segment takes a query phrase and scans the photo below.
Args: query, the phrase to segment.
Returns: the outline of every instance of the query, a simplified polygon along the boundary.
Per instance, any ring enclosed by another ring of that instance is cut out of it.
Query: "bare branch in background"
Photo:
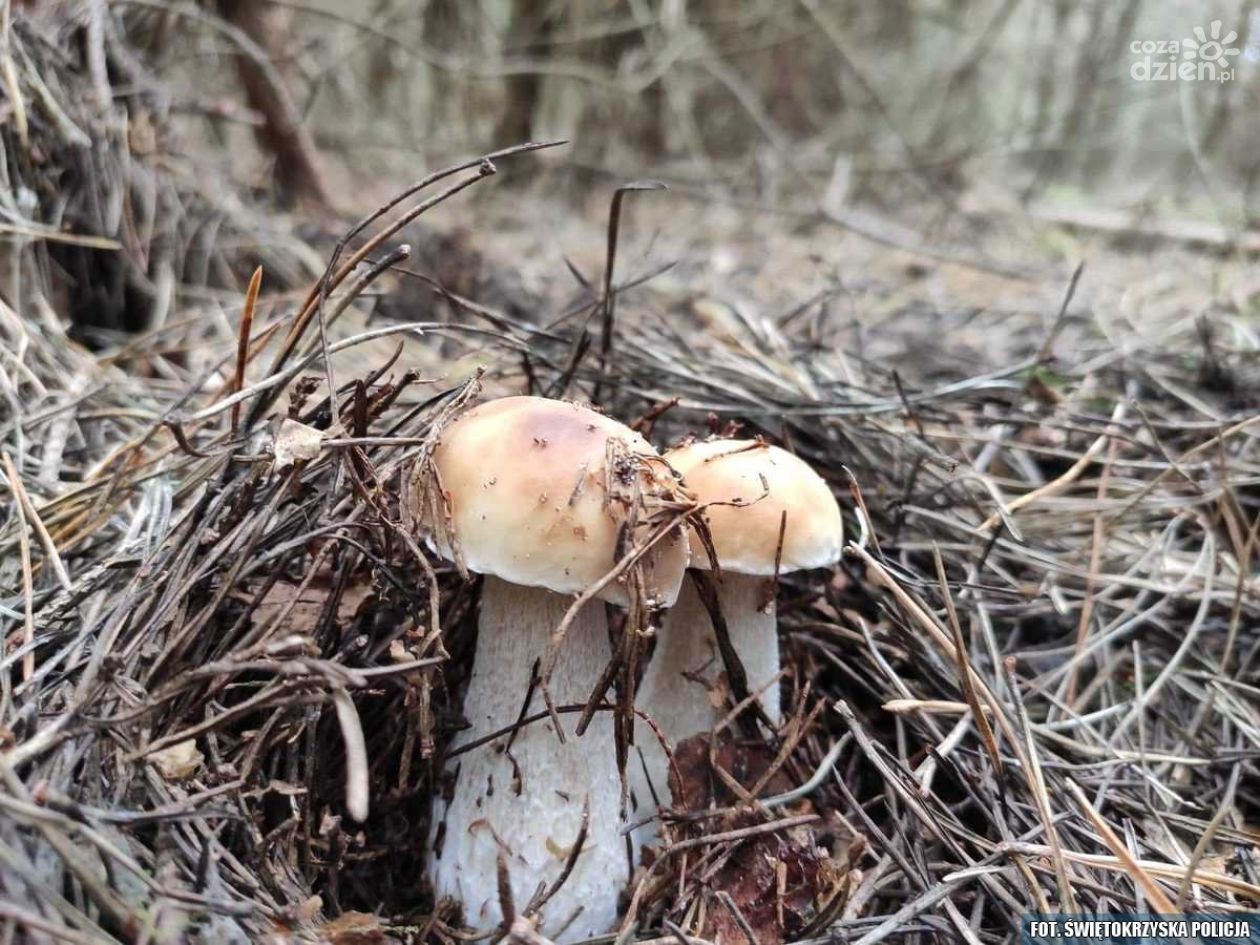
[[[328,195],[313,140],[300,115],[282,78],[271,62],[280,52],[278,31],[271,21],[275,13],[256,0],[217,0],[220,13],[249,42],[243,43],[236,59],[238,75],[249,106],[262,116],[263,122],[254,131],[261,147],[275,159],[273,174],[280,202],[286,204],[305,201],[318,206],[328,205]]]

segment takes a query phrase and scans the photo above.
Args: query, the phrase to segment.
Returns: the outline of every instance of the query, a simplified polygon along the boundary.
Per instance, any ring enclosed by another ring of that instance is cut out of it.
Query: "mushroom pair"
[[[569,622],[549,686],[554,705],[585,705],[612,658],[605,603],[660,609],[673,605],[640,690],[639,706],[655,719],[671,743],[712,729],[726,713],[712,704],[709,691],[722,667],[709,614],[692,584],[681,587],[689,559],[689,537],[660,509],[676,509],[688,493],[678,491],[677,471],[685,489],[704,505],[714,551],[722,569],[716,596],[732,645],[769,720],[777,724],[779,663],[773,587],[776,573],[835,562],[840,551],[840,511],[822,479],[793,455],[761,443],[718,440],[691,443],[661,457],[641,436],[614,420],[574,404],[529,397],[508,397],[473,408],[444,430],[430,465],[433,487],[424,491],[418,516],[440,553],[484,577],[474,665],[464,704],[469,727],[454,739],[449,800],[436,811],[429,873],[437,894],[462,900],[467,924],[490,931],[502,923],[499,863],[505,864],[515,910],[546,899],[538,913],[547,937],[565,943],[604,934],[616,923],[618,895],[630,879],[610,712],[596,712],[580,740],[568,724],[562,741],[537,694],[538,667],[559,627]],[[630,778],[641,809],[668,784],[666,755],[653,736],[637,738],[646,764]],[[709,568],[708,554],[691,536],[690,566]],[[634,568],[622,567],[629,548],[647,546]]]

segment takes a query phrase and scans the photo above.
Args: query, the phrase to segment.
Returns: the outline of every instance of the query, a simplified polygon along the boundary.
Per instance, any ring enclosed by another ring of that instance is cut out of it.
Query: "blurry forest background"
[[[665,443],[732,422],[789,446],[820,469],[844,504],[849,554],[836,571],[787,576],[778,589],[786,703],[800,711],[773,751],[792,802],[756,813],[770,829],[747,845],[724,834],[752,811],[676,825],[708,871],[667,865],[626,915],[641,936],[669,942],[671,921],[702,941],[1016,941],[1019,914],[1074,902],[1101,912],[1176,904],[1220,911],[1260,905],[1260,492],[1260,2],[1220,0],[0,0],[0,939],[133,941],[140,921],[151,941],[337,941],[334,922],[362,919],[376,940],[455,942],[459,916],[425,887],[422,843],[471,659],[476,588],[401,532],[397,486],[478,371],[484,390],[592,399]],[[1159,80],[1164,62],[1203,64],[1219,79]],[[775,884],[790,864],[800,901],[786,910]],[[345,799],[371,795],[371,816],[352,824]],[[512,144],[561,141],[554,147],[477,160]],[[461,161],[464,167],[403,194],[416,181]],[[731,924],[735,899],[757,934]]]
[[[202,291],[239,286],[249,274],[213,249],[220,230],[252,215],[246,231],[294,232],[320,245],[407,182],[448,161],[529,140],[565,140],[563,148],[507,163],[497,183],[426,219],[426,236],[403,233],[448,288],[490,291],[494,301],[530,306],[516,288],[553,279],[566,256],[587,271],[597,266],[610,193],[625,181],[647,178],[667,183],[673,194],[635,199],[628,248],[717,278],[757,268],[770,301],[783,306],[875,267],[939,260],[1019,278],[1066,275],[1079,260],[1094,257],[1083,289],[1107,283],[1113,250],[1123,266],[1167,246],[1254,253],[1260,165],[1260,9],[1250,2],[1153,2],[1149,0],[896,0],[866,4],[844,0],[326,0],[221,0],[204,4],[119,0],[110,3],[5,5],[12,15],[29,9],[48,44],[80,44],[116,21],[143,60],[144,76],[113,61],[88,62],[95,99],[114,98],[101,120],[180,182],[175,242],[146,248],[85,320],[95,328],[135,330]],[[84,216],[73,193],[14,193],[11,215],[23,219],[22,200],[37,199],[48,218],[112,239],[120,233],[122,191]],[[1163,81],[1157,67],[1197,57],[1195,31],[1220,40],[1221,67],[1205,80]],[[509,284],[484,271],[481,254],[509,263]],[[140,183],[142,199],[163,210],[161,187]],[[99,154],[86,182],[114,176]],[[272,272],[291,284],[297,274],[273,258]],[[184,249],[201,244],[208,249],[189,266]],[[74,135],[54,134],[81,161]],[[145,159],[127,173],[147,175]]]
[[[561,163],[592,175],[656,175],[709,191],[773,202],[781,198],[816,199],[824,208],[917,206],[940,216],[1009,212],[1040,199],[1059,207],[1095,197],[1118,209],[1157,211],[1186,206],[1231,229],[1254,220],[1260,127],[1254,118],[1260,77],[1260,9],[1250,2],[899,0],[869,4],[836,0],[446,0],[328,3],[283,1],[264,5],[269,51],[320,148],[349,157],[357,173],[434,165],[451,156],[530,139],[568,139]],[[1233,39],[1229,81],[1135,81],[1133,41],[1160,43],[1154,59],[1216,21]],[[214,59],[238,55],[229,40],[204,28],[191,60],[183,43],[171,43],[171,65],[191,66],[196,98],[206,105],[208,74],[231,78],[231,68],[211,68]],[[228,142],[232,129],[222,120],[212,130]]]

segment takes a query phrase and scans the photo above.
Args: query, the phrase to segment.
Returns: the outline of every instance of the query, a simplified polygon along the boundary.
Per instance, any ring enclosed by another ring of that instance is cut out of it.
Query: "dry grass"
[[[728,313],[725,331],[703,330],[691,303],[668,309],[619,264],[530,320],[457,298],[449,321],[383,323],[342,341],[330,327],[342,313],[365,308],[408,251],[389,241],[397,224],[490,179],[491,161],[481,158],[421,182],[350,232],[323,272],[301,282],[306,251],[258,237],[264,256],[215,243],[234,285],[94,354],[63,333],[68,282],[42,260],[49,234],[26,231],[16,248],[26,283],[0,313],[0,439],[10,511],[0,528],[0,622],[6,643],[0,680],[0,921],[26,941],[248,941],[272,935],[351,942],[350,933],[446,943],[460,938],[454,909],[432,903],[421,879],[428,814],[469,667],[477,589],[415,542],[399,510],[400,485],[444,421],[483,388],[590,399],[664,443],[727,423],[786,444],[818,466],[845,501],[851,541],[841,568],[786,577],[779,587],[790,712],[778,733],[745,725],[679,754],[686,782],[717,785],[690,808],[667,812],[667,843],[628,893],[624,940],[874,942],[921,932],[924,940],[1013,941],[1021,911],[1182,907],[1222,912],[1260,906],[1255,858],[1260,717],[1260,593],[1255,566],[1260,508],[1254,309],[1178,302],[1160,333],[1083,324],[1078,306],[985,312],[1003,327],[999,369],[970,372],[933,342],[975,333],[973,308],[935,304],[878,272],[868,282],[882,314],[865,348],[840,344],[835,288],[773,318]],[[447,364],[478,362],[480,379],[418,377],[402,359],[337,374],[336,349],[419,332]],[[186,177],[153,168],[174,195],[161,229],[176,231],[198,199]],[[265,275],[256,304],[242,302],[250,271],[261,260]],[[15,69],[40,45],[14,28]],[[512,938],[538,941],[528,916],[515,916]],[[67,88],[81,73],[45,66]],[[59,129],[32,121],[31,140]]]

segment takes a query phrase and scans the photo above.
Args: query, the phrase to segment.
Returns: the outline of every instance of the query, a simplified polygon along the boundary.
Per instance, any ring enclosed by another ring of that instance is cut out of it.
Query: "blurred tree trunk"
[[[1213,154],[1220,153],[1222,136],[1234,117],[1235,106],[1238,100],[1235,96],[1235,90],[1239,87],[1237,74],[1240,62],[1235,61],[1231,68],[1235,69],[1235,80],[1217,89],[1215,104],[1204,135],[1201,146],[1204,153]],[[1256,13],[1257,7],[1256,3],[1244,3],[1238,18],[1237,32],[1241,35],[1238,45],[1242,46],[1249,41],[1252,20]],[[1251,171],[1245,166],[1240,169],[1248,176]]]
[[[463,37],[461,9],[456,0],[426,0],[422,14],[421,39],[426,47],[451,53],[461,50]],[[432,93],[427,118],[427,137],[431,139],[439,138],[451,115],[460,113],[467,102],[455,100],[465,92],[450,70],[440,66],[431,66],[429,71]]]
[[[1115,8],[1112,3],[1095,0],[1092,7],[1086,38],[1080,45],[1073,72],[1076,82],[1072,103],[1062,127],[1060,142],[1070,156],[1073,170],[1079,171],[1087,180],[1115,156],[1109,153],[1099,154],[1103,150],[1090,132],[1098,128],[1101,115],[1097,110],[1103,70],[1122,60],[1125,46],[1130,40],[1133,25],[1140,8],[1141,0],[1129,0],[1113,21],[1108,22],[1108,13]],[[1077,150],[1083,145],[1087,148],[1083,151]]]
[[[1039,191],[1065,164],[1068,170],[1078,169],[1083,170],[1088,156],[1072,150],[1086,142],[1082,136],[1091,116],[1090,112],[1096,99],[1100,69],[1103,65],[1105,26],[1108,4],[1094,0],[1088,14],[1089,22],[1084,41],[1076,44],[1077,54],[1070,73],[1075,81],[1067,114],[1058,127],[1053,153],[1043,148],[1038,159],[1036,171],[1024,194],[1026,199]],[[1071,25],[1062,18],[1071,13],[1070,5],[1065,2],[1057,2],[1055,8],[1057,29]],[[1056,38],[1061,40],[1067,33],[1056,32]]]
[[[637,99],[621,92],[618,101],[609,104],[612,113],[599,117],[627,130],[627,139],[644,154],[656,156],[666,151],[665,128],[668,106],[665,93],[665,76],[660,76],[640,92]],[[614,32],[598,41],[591,50],[595,60],[613,76],[622,76],[623,70],[633,72],[644,68],[657,52],[649,32],[655,28],[651,23],[657,15],[649,6],[627,3],[624,10],[640,24],[640,28]],[[622,12],[622,4],[614,2],[590,5],[604,17],[615,16]],[[587,16],[590,23],[596,18]]]
[[[495,132],[495,146],[506,146],[531,140],[533,121],[543,82],[543,76],[537,71],[507,77],[505,101]],[[551,37],[556,23],[551,0],[514,0],[511,19],[506,41],[515,49],[519,49],[531,60],[541,62],[551,57]]]
[[[1056,42],[1044,41],[1040,63],[1037,70],[1035,110],[1032,125],[1033,139],[1039,147],[1047,147],[1054,116],[1058,74],[1061,63],[1061,50]],[[1053,6],[1053,23],[1048,31],[1038,31],[1044,38],[1065,37],[1070,10],[1067,0],[1056,0]]]
[[[1069,0],[1054,0],[1052,27],[1046,31],[1037,31],[1047,38],[1042,48],[1042,55],[1037,68],[1035,102],[1030,137],[1035,149],[1029,156],[1032,173],[1021,194],[1023,200],[1031,199],[1040,189],[1060,158],[1058,148],[1061,138],[1056,129],[1059,82],[1062,55],[1060,43],[1047,40],[1067,38],[1071,9]]]
[[[881,3],[869,5],[869,10],[874,19],[874,38],[881,48],[896,50],[903,50],[911,48],[915,36],[916,12],[909,0],[882,0]]]
[[[963,132],[961,141],[973,141],[990,133],[987,116],[974,105],[982,96],[980,89],[985,76],[983,67],[987,58],[999,40],[1018,4],[1017,0],[1004,0],[986,21],[964,56],[951,69],[947,77],[941,80],[941,103],[931,131],[925,138],[922,150],[926,153],[955,151],[960,148],[959,132]],[[943,168],[938,171],[940,183],[956,187],[963,183],[957,178],[958,168]]]
[[[1084,172],[1087,181],[1114,165],[1117,156],[1113,148],[1105,147],[1112,122],[1110,114],[1105,114],[1102,109],[1094,108],[1085,116],[1084,129],[1080,132],[1093,146],[1084,159]],[[1126,49],[1133,36],[1134,28],[1141,9],[1142,0],[1128,0],[1119,13],[1108,35],[1099,37],[1101,48],[1098,60],[1101,64],[1125,62]]]
[[[219,13],[253,45],[252,49],[243,44],[236,58],[238,75],[249,107],[261,115],[264,122],[255,129],[255,136],[260,146],[274,157],[274,179],[277,197],[282,206],[305,202],[326,207],[328,199],[314,143],[287,89],[271,62],[279,51],[277,32],[268,16],[267,6],[252,0],[217,0]]]

